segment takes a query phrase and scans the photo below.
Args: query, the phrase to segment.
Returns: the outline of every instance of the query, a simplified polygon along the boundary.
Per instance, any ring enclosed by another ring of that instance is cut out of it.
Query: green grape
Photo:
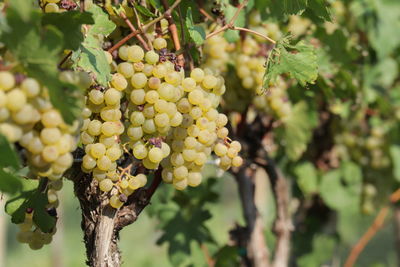
[[[163,152],[160,148],[156,147],[154,147],[150,149],[148,153],[148,158],[151,162],[156,163],[160,163],[163,158]]]
[[[167,47],[167,43],[165,39],[163,38],[157,38],[153,41],[153,45],[155,49],[160,50]]]

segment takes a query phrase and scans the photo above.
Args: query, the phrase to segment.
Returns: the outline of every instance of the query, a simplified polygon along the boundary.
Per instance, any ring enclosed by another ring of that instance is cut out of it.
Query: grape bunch
[[[40,5],[42,9],[45,13],[56,13],[65,12],[65,11],[77,9],[78,5],[77,4],[74,0],[40,0]]]
[[[226,170],[232,166],[240,166],[243,160],[238,154],[241,148],[239,142],[228,139],[227,117],[216,110],[226,89],[223,78],[212,74],[211,70],[196,68],[192,70],[189,77],[185,77],[184,71],[176,63],[176,56],[167,51],[167,41],[161,37],[153,39],[154,50],[146,51],[137,45],[119,47],[118,56],[114,61],[110,54],[108,58],[114,72],[108,88],[93,87],[88,91],[86,105],[83,115],[85,119],[80,139],[85,148],[86,154],[83,158],[82,169],[92,174],[99,183],[100,189],[105,192],[110,192],[110,204],[115,208],[121,207],[126,198],[139,188],[145,186],[147,179],[145,174],[141,173],[133,176],[130,169],[118,167],[118,161],[130,157],[140,162],[147,171],[163,168],[161,176],[164,181],[172,184],[177,189],[182,190],[188,186],[198,186],[202,179],[201,171],[213,151],[220,157],[220,167]]]
[[[203,49],[203,53],[205,57],[205,61],[204,62],[203,67],[212,69],[214,72],[219,74],[227,72],[227,66],[231,57],[231,53],[235,50],[235,43],[229,44],[225,38],[221,34],[210,37],[212,38],[207,39],[204,45]]]
[[[11,72],[3,71],[0,74],[0,133],[4,135],[11,143],[15,143],[24,148],[24,155],[27,159],[27,163],[33,176],[45,177],[51,180],[59,180],[67,169],[73,164],[73,158],[71,152],[76,149],[76,142],[74,135],[77,128],[77,121],[72,125],[67,125],[64,121],[58,110],[53,107],[49,99],[47,89],[41,86],[35,79],[17,75],[17,80]]]
[[[37,227],[33,221],[33,217],[34,211],[30,209],[25,213],[25,218],[23,223],[19,224],[18,223],[19,231],[17,234],[17,240],[21,243],[27,243],[32,250],[37,250],[41,249],[44,245],[51,244],[52,238],[56,231],[56,227],[49,233],[45,233],[41,231],[39,227]]]

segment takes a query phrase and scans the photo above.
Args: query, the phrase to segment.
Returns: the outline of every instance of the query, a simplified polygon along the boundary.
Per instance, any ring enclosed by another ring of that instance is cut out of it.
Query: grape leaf
[[[229,30],[225,31],[224,36],[227,41],[231,43],[238,41],[240,38],[239,31],[233,30]],[[223,10],[225,15],[226,21],[229,22],[236,12],[237,8],[233,6],[234,5],[227,4]],[[244,10],[242,10],[239,14],[237,18],[234,23],[234,25],[240,27],[244,27],[246,22],[246,18]]]
[[[280,129],[281,132],[285,141],[284,148],[285,146],[285,151],[289,159],[296,160],[303,154],[306,149],[312,133],[312,129],[317,123],[316,115],[313,113],[309,113],[307,104],[304,102],[300,102],[293,106],[293,110],[289,116],[284,122],[284,127]]]
[[[5,208],[7,214],[11,215],[13,223],[18,224],[23,222],[25,217],[25,213],[28,207],[34,210],[33,220],[38,227],[44,232],[50,232],[54,227],[56,222],[56,218],[52,216],[51,217],[47,211],[46,206],[48,204],[47,195],[40,190],[41,185],[38,180],[26,179],[22,179],[22,190],[10,197],[6,203]]]
[[[190,189],[184,192],[175,192],[174,201],[168,200],[168,206],[166,211],[165,206],[159,210],[158,215],[160,219],[163,232],[162,236],[157,240],[157,244],[168,243],[168,251],[170,255],[170,259],[174,266],[180,266],[186,261],[191,253],[191,243],[196,242],[200,244],[207,242],[214,243],[209,230],[205,224],[212,216],[207,207],[207,203],[217,202],[218,196],[214,188],[216,181],[215,179],[208,179],[207,182],[196,188]]]
[[[92,5],[87,11],[92,14],[92,15],[94,19],[94,23],[90,28],[88,32],[88,33],[92,35],[101,34],[107,36],[111,33],[113,32],[116,27],[115,23],[114,23],[110,20],[108,15],[98,6],[96,5]]]
[[[4,135],[0,134],[0,152],[1,150],[0,157],[0,167],[11,167],[15,170],[16,170],[20,167],[20,163],[19,158],[15,151],[13,147]]]
[[[137,4],[136,3],[135,7],[141,14],[148,17],[154,18],[157,16],[154,14],[149,10],[145,7]]]
[[[332,20],[329,8],[328,7],[328,3],[324,0],[312,0],[307,2],[308,4],[309,9],[311,9],[316,16],[321,18],[327,21],[331,21]]]
[[[341,166],[341,169],[332,170],[323,175],[321,179],[320,190],[321,196],[326,204],[330,207],[334,209],[339,210],[353,208],[358,207],[360,200],[360,195],[362,183],[361,176],[359,170],[355,170],[354,168],[360,168],[356,165],[351,163],[344,162]],[[349,177],[354,170],[356,173],[357,178]],[[345,165],[352,166],[350,172]]]
[[[299,267],[319,266],[323,266],[325,262],[332,258],[332,256],[335,251],[336,241],[333,237],[326,235],[316,235],[313,239],[312,252],[309,253],[298,258],[297,263]]]
[[[308,83],[314,83],[318,76],[318,69],[316,52],[313,46],[305,44],[302,40],[295,45],[289,45],[289,38],[284,38],[277,43],[275,48],[271,52],[267,61],[266,70],[264,77],[264,87],[268,87],[270,83],[275,81],[278,76],[282,74],[289,74],[290,77],[295,78],[303,87]]]
[[[77,112],[78,104],[78,95],[74,95],[79,91],[77,86],[67,83],[61,82],[58,78],[58,71],[57,67],[58,61],[58,56],[62,50],[63,46],[63,34],[55,27],[51,25],[42,26],[41,20],[42,16],[41,12],[35,10],[31,10],[29,18],[25,19],[20,15],[18,8],[11,5],[7,10],[7,22],[11,30],[1,28],[1,40],[13,54],[22,64],[28,75],[36,79],[48,88],[52,104],[59,109],[65,121],[70,124],[80,114]]]
[[[308,194],[316,193],[318,189],[318,177],[317,172],[314,166],[309,162],[305,162],[300,164],[295,167],[294,172],[296,174],[297,178],[297,182],[300,188],[305,195],[310,195]]]
[[[71,58],[74,63],[74,67],[83,69],[85,71],[92,72],[99,84],[106,86],[111,77],[110,73],[111,70],[104,52],[101,45],[101,35],[107,36],[115,29],[116,25],[110,20],[108,16],[100,7],[94,5],[87,11],[92,13],[95,23],[89,29],[85,39],[77,51],[74,52]]]
[[[187,11],[186,16],[185,23],[190,36],[193,41],[196,45],[200,45],[204,43],[206,35],[205,31],[202,26],[194,25],[194,23],[192,15],[192,11],[190,7],[189,7]]]
[[[69,12],[55,13],[47,13],[43,16],[42,25],[52,25],[58,29],[59,31],[63,33],[64,43],[64,49],[69,49],[74,50],[78,49],[80,44],[84,39],[81,29],[82,24],[93,24],[94,22],[93,18],[91,13],[88,12],[70,11]]]
[[[20,190],[21,190],[21,183],[20,178],[16,175],[2,168],[0,168],[0,192],[12,194],[14,194]]]

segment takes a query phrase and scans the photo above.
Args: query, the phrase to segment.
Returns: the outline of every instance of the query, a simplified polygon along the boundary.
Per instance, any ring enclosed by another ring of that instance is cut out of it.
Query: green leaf
[[[238,41],[240,38],[239,31],[233,30],[229,30],[225,31],[224,36],[227,41],[231,43]],[[237,8],[232,5],[228,4],[225,8],[224,11],[225,17],[227,22],[229,22],[236,12]],[[244,10],[242,10],[239,14],[237,18],[234,23],[234,25],[240,27],[244,27],[246,22],[246,18]]]
[[[222,267],[240,266],[238,259],[238,249],[239,248],[227,245],[217,251],[217,253],[212,257],[215,261],[215,266]]]
[[[285,141],[284,145],[286,154],[288,158],[294,161],[298,159],[304,152],[311,137],[313,127],[316,126],[317,122],[315,113],[311,113],[308,111],[308,107],[306,103],[302,101],[293,106],[293,109],[288,118],[284,122],[283,128],[281,128],[283,139]]]
[[[203,27],[196,25],[194,25],[191,8],[190,7],[187,11],[185,22],[187,28],[190,36],[196,45],[200,45],[204,43],[206,36],[205,29],[204,31]]]
[[[318,177],[317,172],[314,166],[309,162],[305,162],[305,163],[300,164],[295,167],[294,172],[296,174],[297,178],[297,182],[300,188],[303,192],[305,195],[309,195],[318,191]]]
[[[327,1],[323,0],[313,0],[306,2],[308,3],[308,7],[313,11],[316,16],[321,18],[327,21],[331,21],[332,20],[330,12]]]
[[[316,235],[313,239],[312,252],[308,254],[301,256],[297,261],[298,266],[300,267],[323,266],[327,261],[331,259],[333,255],[335,250],[336,242],[335,238],[327,235]]]
[[[153,18],[158,17],[154,14],[149,10],[146,7],[136,4],[135,7],[142,15]]]
[[[312,45],[308,45],[301,41],[294,45],[289,45],[289,38],[284,38],[276,44],[276,46],[272,51],[268,59],[264,79],[264,87],[268,87],[270,83],[275,81],[278,76],[282,74],[287,74],[291,77],[296,79],[303,87],[308,83],[314,83],[318,76],[318,69],[316,52]]]
[[[64,44],[63,49],[69,49],[74,50],[78,49],[80,44],[84,39],[84,37],[81,28],[82,24],[93,24],[94,22],[93,18],[91,13],[87,12],[73,11],[57,13],[47,13],[43,16],[42,25],[51,25],[57,28],[61,32],[63,33]]]
[[[5,193],[14,194],[20,190],[21,190],[22,185],[21,184],[20,178],[14,174],[1,168],[0,169],[0,192]]]
[[[4,135],[0,134],[0,152],[1,150],[0,157],[0,167],[11,167],[15,170],[16,170],[20,167],[20,163],[19,158],[15,151],[13,147]]]
[[[331,208],[338,210],[354,208],[357,208],[360,202],[361,180],[357,182],[355,180],[353,184],[345,184],[346,179],[343,175],[344,170],[338,169],[327,172],[327,173],[322,176],[320,186],[320,192],[321,196],[326,204]]]
[[[89,35],[94,35],[99,34],[107,36],[111,33],[113,32],[116,27],[115,23],[114,23],[110,20],[108,15],[100,7],[96,5],[92,5],[87,11],[91,13],[94,19],[94,24],[90,28],[88,32]]]
[[[108,81],[111,79],[111,74],[110,76],[111,69],[104,52],[98,39],[88,36],[78,51],[73,53],[72,59],[75,63],[75,66],[81,68],[86,71],[92,72],[94,74],[97,81],[99,84],[106,86]]]
[[[6,29],[1,29],[1,38],[5,45],[12,53],[23,65],[28,75],[36,79],[42,84],[48,88],[51,102],[60,112],[67,123],[71,124],[80,112],[77,112],[78,106],[79,91],[77,86],[70,84],[61,82],[58,78],[59,73],[57,67],[59,55],[63,47],[63,34],[55,27],[51,25],[43,26],[41,22],[42,13],[35,10],[31,12],[28,20],[24,20],[19,14],[18,8],[14,8],[10,6],[7,11],[7,22],[12,31],[6,31]]]
[[[115,29],[116,25],[110,20],[108,16],[100,7],[93,5],[88,11],[93,14],[93,16],[95,23],[89,30],[85,39],[78,50],[74,52],[71,58],[74,63],[74,67],[83,69],[85,71],[93,73],[98,83],[106,87],[108,82],[111,78],[111,69],[109,65],[104,51],[102,48],[102,39],[101,35],[107,36]]]
[[[393,165],[393,175],[395,179],[399,182],[400,182],[400,145],[394,145],[390,146],[390,155],[392,159]]]
[[[307,7],[307,0],[266,0],[267,5],[270,10],[271,15],[281,19],[289,15],[299,14],[304,11]]]
[[[34,210],[33,220],[38,227],[44,232],[50,232],[54,227],[56,222],[56,218],[49,215],[47,211],[46,206],[48,204],[47,195],[40,190],[41,185],[38,180],[26,179],[22,179],[22,189],[16,194],[10,197],[6,204],[5,209],[7,214],[11,215],[13,223],[18,224],[23,222],[25,218],[25,213],[28,207]]]

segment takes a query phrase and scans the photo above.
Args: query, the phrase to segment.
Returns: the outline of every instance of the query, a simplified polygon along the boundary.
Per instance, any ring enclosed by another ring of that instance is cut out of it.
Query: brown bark
[[[263,221],[257,209],[255,202],[255,187],[256,187],[254,175],[256,172],[247,166],[243,166],[235,176],[237,182],[243,211],[246,223],[246,227],[243,228],[239,227],[235,230],[232,233],[237,241],[238,245],[246,248],[247,253],[243,258],[243,266],[265,267],[270,266],[269,259],[269,252],[265,241],[264,234]]]
[[[121,266],[121,256],[118,247],[119,235],[119,231],[126,226],[135,222],[143,209],[148,205],[150,200],[161,180],[161,170],[158,170],[152,183],[149,188],[138,189],[135,193],[130,196],[125,204],[118,210],[113,208],[108,205],[108,196],[99,190],[97,181],[93,179],[88,175],[81,172],[80,167],[76,169],[76,175],[70,175],[74,183],[74,189],[82,210],[82,218],[81,227],[84,233],[84,241],[86,249],[87,261],[87,265],[94,267],[117,267]]]

